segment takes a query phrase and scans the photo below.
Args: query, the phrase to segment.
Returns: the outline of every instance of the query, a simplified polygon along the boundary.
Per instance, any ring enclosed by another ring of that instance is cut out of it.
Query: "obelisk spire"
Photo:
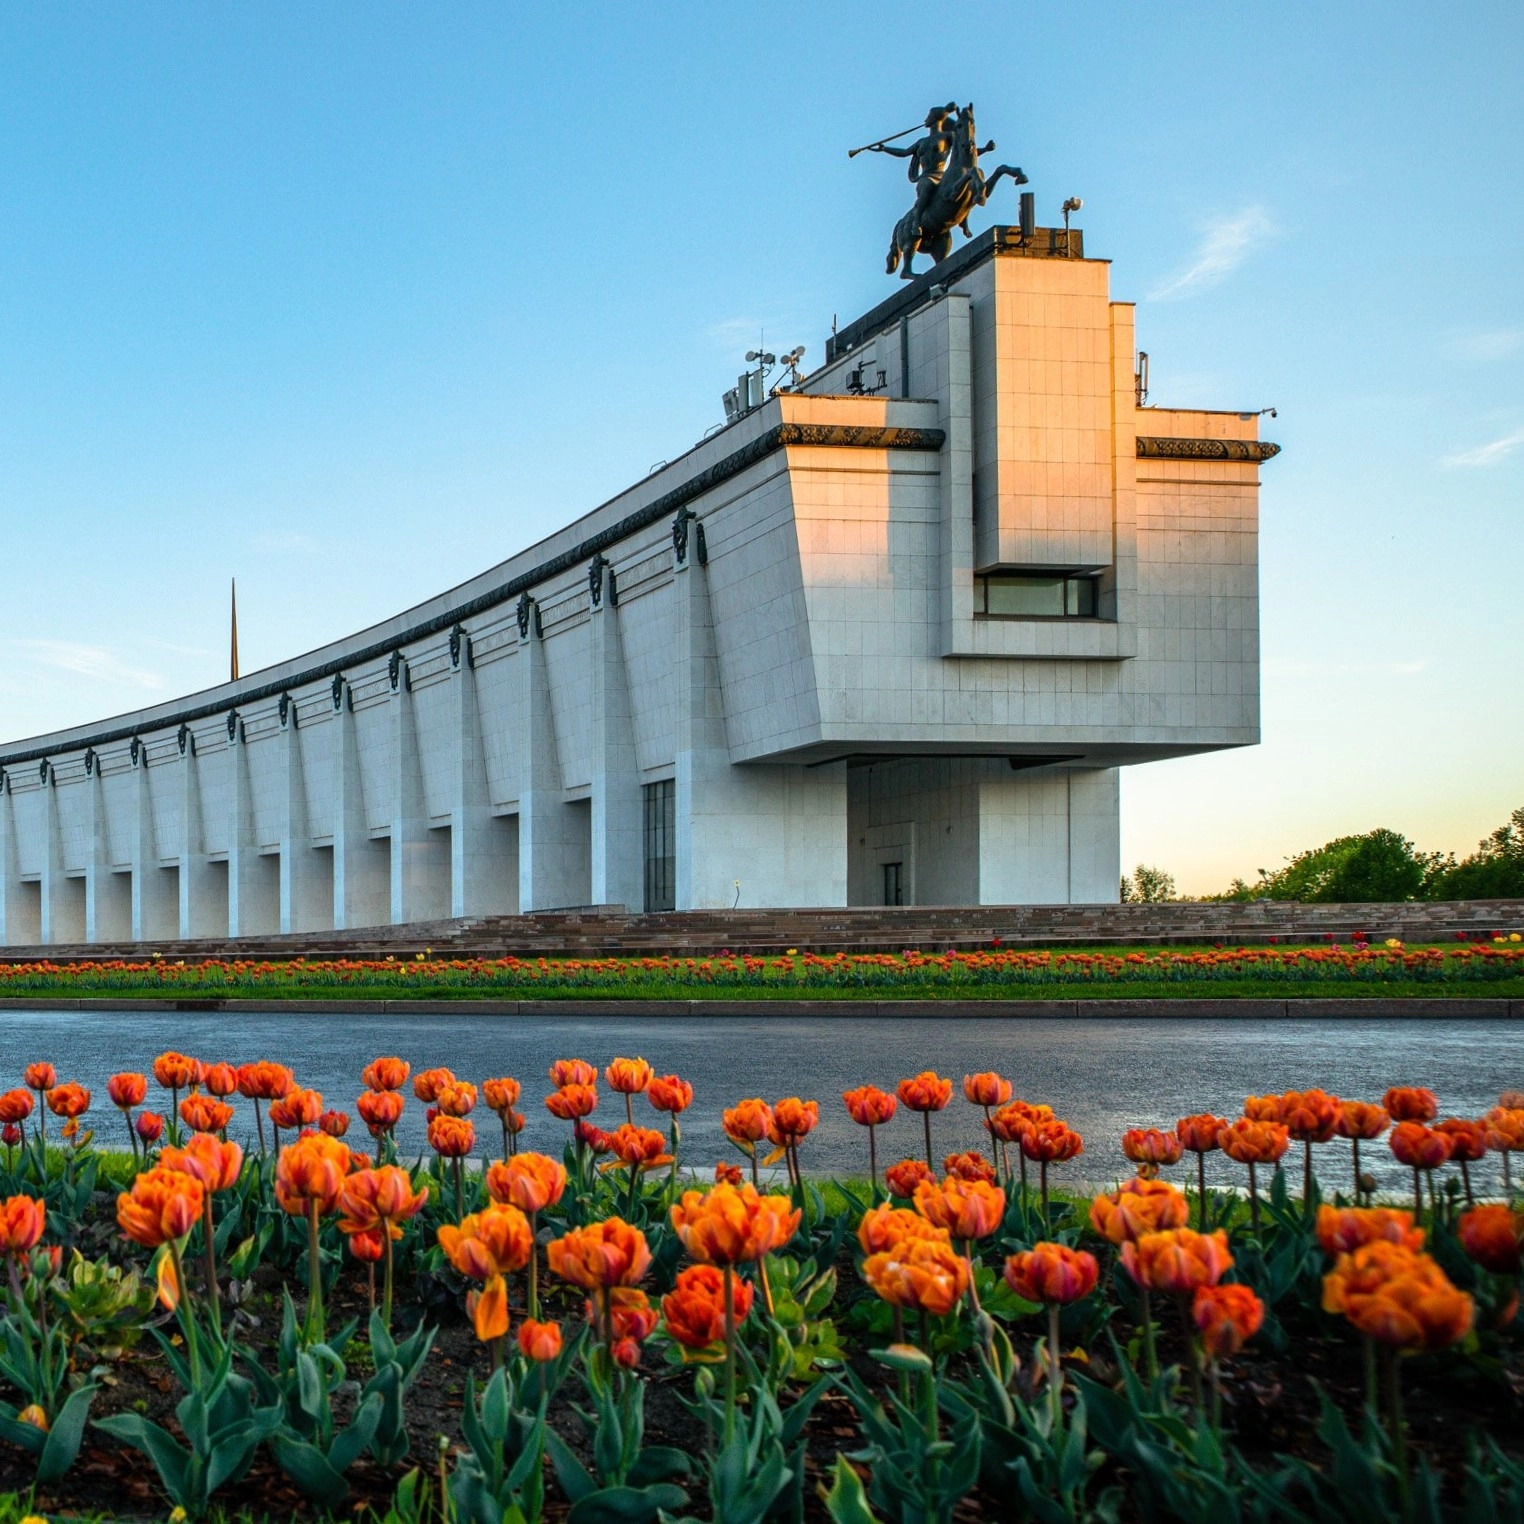
[[[236,577],[231,583],[231,634],[230,657],[230,681],[236,682],[240,677],[239,664],[237,616],[236,595]]]

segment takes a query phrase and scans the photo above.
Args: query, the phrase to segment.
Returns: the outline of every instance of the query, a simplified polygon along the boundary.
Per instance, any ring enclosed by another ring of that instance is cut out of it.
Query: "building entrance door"
[[[888,906],[903,906],[903,862],[895,861],[882,864],[883,880],[883,905]]]

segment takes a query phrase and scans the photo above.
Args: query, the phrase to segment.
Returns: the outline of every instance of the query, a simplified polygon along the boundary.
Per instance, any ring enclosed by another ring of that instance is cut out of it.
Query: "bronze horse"
[[[914,279],[913,260],[916,253],[924,251],[938,264],[951,252],[953,229],[960,228],[966,238],[971,236],[967,220],[974,207],[984,205],[1001,176],[1009,176],[1018,185],[1027,183],[1027,178],[1020,168],[1002,164],[987,178],[979,168],[979,155],[994,151],[994,142],[977,147],[972,103],[958,113],[952,150],[946,170],[918,222],[915,208],[901,218],[894,229],[886,263],[887,273],[893,274],[898,267],[903,279]]]

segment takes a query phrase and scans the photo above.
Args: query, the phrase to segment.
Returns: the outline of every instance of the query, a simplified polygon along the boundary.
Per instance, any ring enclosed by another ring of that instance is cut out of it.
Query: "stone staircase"
[[[818,952],[973,949],[993,946],[1040,948],[1171,945],[1349,942],[1359,933],[1377,941],[1393,936],[1410,943],[1490,938],[1496,932],[1524,931],[1524,900],[1306,905],[1283,902],[933,907],[704,911],[633,914],[618,906],[600,906],[508,916],[484,916],[351,930],[214,939],[0,949],[4,962],[162,957],[191,959],[329,957],[407,959],[428,948],[437,957],[655,955],[704,956],[728,951],[764,954],[796,949]]]

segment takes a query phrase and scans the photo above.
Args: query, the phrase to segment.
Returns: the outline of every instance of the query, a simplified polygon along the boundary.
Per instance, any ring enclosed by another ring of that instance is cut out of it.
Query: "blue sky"
[[[1334,834],[1391,824],[1427,847],[1465,848],[1524,799],[1519,512],[1524,493],[1523,16],[1516,4],[958,6],[525,7],[498,5],[11,6],[0,16],[0,737],[15,738],[198,689],[225,675],[227,579],[238,576],[244,670],[317,646],[476,573],[623,487],[700,437],[758,334],[817,363],[834,313],[845,323],[888,293],[881,248],[906,196],[900,164],[844,150],[917,120],[933,100],[973,99],[982,130],[1030,174],[1042,221],[1078,193],[1088,253],[1113,260],[1113,295],[1134,300],[1157,403],[1279,409],[1264,431],[1285,449],[1262,473],[1263,746],[1124,774],[1124,852],[1205,891]]]

